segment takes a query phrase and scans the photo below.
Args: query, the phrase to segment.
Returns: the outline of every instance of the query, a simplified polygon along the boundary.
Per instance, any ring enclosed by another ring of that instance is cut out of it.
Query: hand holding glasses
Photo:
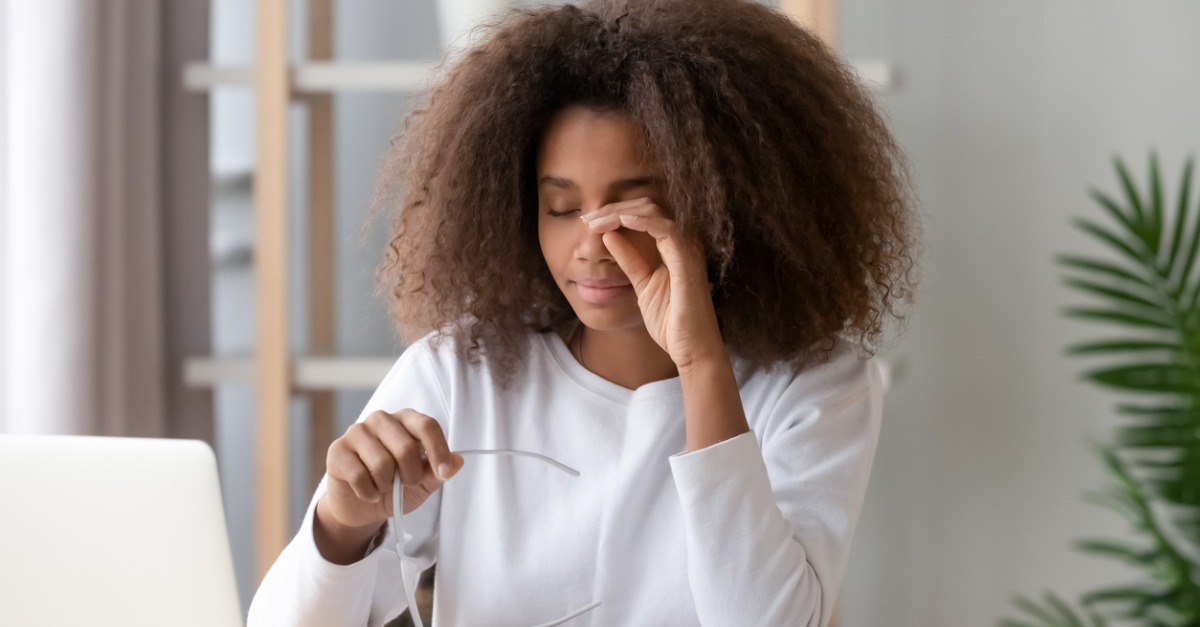
[[[415,589],[420,572],[418,563],[404,553],[404,544],[412,538],[403,527],[403,514],[414,510],[462,467],[464,455],[516,456],[544,462],[573,477],[580,476],[578,471],[558,461],[537,453],[507,449],[450,451],[441,426],[432,418],[409,408],[392,414],[378,410],[352,426],[330,446],[326,462],[328,476],[327,491],[317,506],[315,532],[319,550],[329,560],[347,564],[362,558],[361,547],[366,546],[385,521],[391,517],[396,550],[401,563],[402,584],[416,627],[424,627],[415,606]],[[536,627],[550,627],[563,623],[599,606],[598,601],[563,617]],[[385,497],[390,491],[391,503]]]

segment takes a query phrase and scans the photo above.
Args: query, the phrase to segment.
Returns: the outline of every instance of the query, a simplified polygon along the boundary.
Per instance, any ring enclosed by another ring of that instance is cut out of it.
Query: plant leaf
[[[1085,627],[1082,621],[1068,605],[1060,598],[1052,592],[1047,592],[1044,597],[1046,603],[1058,611],[1065,620],[1065,624],[1071,627]]]
[[[1137,602],[1149,598],[1156,598],[1158,594],[1156,590],[1131,585],[1107,588],[1085,594],[1082,599],[1085,604],[1121,602]]]
[[[1143,223],[1147,222],[1147,214],[1143,207],[1143,204],[1137,189],[1127,168],[1122,160],[1118,158],[1113,160],[1123,190],[1132,210],[1131,217],[1137,218],[1133,221]]]
[[[1112,279],[1128,281],[1149,289],[1153,289],[1151,283],[1144,278],[1130,271],[1110,263],[1076,256],[1063,255],[1056,258],[1059,264],[1080,270],[1105,275]]]
[[[1076,543],[1076,548],[1081,551],[1093,554],[1100,555],[1142,565],[1150,563],[1159,558],[1157,554],[1151,550],[1115,541],[1101,540],[1084,540]]]
[[[1131,502],[1122,492],[1111,492],[1089,491],[1084,494],[1083,501],[1111,510],[1131,522],[1137,524],[1140,514],[1135,503]]]
[[[1190,191],[1194,166],[1194,159],[1190,156],[1186,161],[1182,177],[1180,181],[1174,226],[1172,230],[1171,242],[1168,251],[1166,267],[1170,268],[1174,266],[1183,242],[1182,237],[1188,216]]]
[[[1127,303],[1150,309],[1160,308],[1160,304],[1127,291],[1109,286],[1080,279],[1068,278],[1064,280],[1064,284],[1087,293],[1098,296],[1111,298],[1122,303]]]
[[[1196,427],[1189,425],[1155,425],[1151,426],[1136,426],[1123,428],[1117,435],[1117,440],[1122,446],[1132,448],[1152,448],[1157,447],[1178,448],[1180,440],[1196,436]]]
[[[1163,204],[1162,179],[1158,161],[1157,153],[1152,152],[1150,156],[1150,203],[1148,219],[1148,236],[1150,240],[1150,247],[1156,257],[1161,246],[1163,234],[1163,217],[1164,211]]]
[[[1127,242],[1103,227],[1082,217],[1075,220],[1076,227],[1080,229],[1115,248],[1132,260],[1139,263],[1144,263],[1144,257],[1142,253],[1135,249],[1134,245]]]
[[[1017,596],[1014,600],[1014,604],[1021,610],[1043,622],[1045,625],[1056,626],[1061,624],[1058,618],[1049,609],[1041,607],[1035,602],[1023,596]]]
[[[1171,502],[1182,505],[1194,505],[1200,495],[1200,486],[1195,485],[1194,479],[1191,481],[1181,481],[1177,480],[1167,481],[1152,481],[1156,492],[1164,498]]]
[[[1128,214],[1111,198],[1099,190],[1091,190],[1090,195],[1112,218],[1142,244],[1146,245],[1145,230],[1142,224],[1141,216],[1134,214]]]
[[[1172,285],[1172,294],[1182,295],[1186,290],[1191,273],[1194,268],[1197,254],[1200,250],[1200,217],[1193,221],[1193,227],[1188,231],[1188,213],[1190,189],[1193,172],[1193,160],[1189,157],[1182,182],[1173,238],[1171,261],[1168,267],[1173,271],[1170,275],[1176,277]],[[1178,256],[1178,252],[1183,252],[1183,257]],[[1176,267],[1176,262],[1181,260],[1181,264]]]
[[[1190,370],[1173,364],[1153,363],[1134,364],[1102,368],[1085,372],[1084,377],[1103,385],[1133,392],[1146,393],[1146,392],[1189,393],[1200,391]]]
[[[1125,311],[1076,307],[1064,309],[1064,315],[1071,317],[1093,320],[1112,322],[1123,325],[1127,325],[1158,329],[1172,330],[1175,328],[1169,322],[1146,316],[1155,316],[1156,312],[1146,312],[1142,314]]]
[[[1152,406],[1146,405],[1122,404],[1118,404],[1116,408],[1117,413],[1125,415],[1139,416],[1160,417],[1160,419],[1177,419],[1181,418],[1190,420],[1197,415],[1198,410],[1178,405],[1156,405]]]
[[[1113,259],[1066,255],[1058,257],[1065,285],[1102,301],[1096,306],[1066,308],[1064,314],[1077,319],[1104,323],[1117,331],[1108,337],[1079,342],[1068,349],[1071,355],[1106,356],[1114,361],[1082,373],[1094,384],[1128,394],[1152,394],[1150,402],[1122,402],[1115,407],[1125,421],[1114,432],[1115,445],[1095,447],[1111,479],[1107,490],[1087,493],[1085,499],[1115,511],[1133,525],[1137,540],[1084,539],[1074,546],[1085,553],[1126,563],[1142,573],[1142,580],[1092,591],[1082,598],[1081,612],[1050,592],[1036,602],[1022,597],[1017,603],[1026,618],[1005,623],[1014,626],[1035,623],[1058,627],[1102,627],[1108,618],[1130,625],[1173,627],[1200,624],[1200,279],[1196,267],[1200,254],[1200,205],[1190,213],[1195,161],[1189,157],[1178,187],[1179,197],[1168,200],[1158,154],[1150,153],[1146,186],[1140,191],[1124,162],[1113,159],[1123,195],[1111,197],[1093,189],[1090,194],[1115,223],[1100,223],[1084,218],[1075,219],[1075,226],[1110,249]]]
[[[1144,351],[1174,351],[1179,350],[1178,344],[1164,341],[1138,340],[1110,340],[1106,341],[1096,341],[1072,346],[1067,351],[1069,355],[1082,355],[1102,353],[1122,353]]]
[[[1087,608],[1085,603],[1085,606],[1089,619],[1092,623],[1092,627],[1107,627],[1107,621],[1098,613],[1091,608]]]

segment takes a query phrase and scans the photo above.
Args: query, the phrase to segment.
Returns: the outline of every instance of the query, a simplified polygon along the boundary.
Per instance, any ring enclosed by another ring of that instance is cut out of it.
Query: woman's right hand
[[[319,551],[331,562],[349,564],[361,558],[368,543],[392,514],[392,484],[398,469],[404,490],[403,513],[412,512],[463,466],[463,456],[451,453],[440,425],[432,418],[409,408],[392,414],[379,410],[351,426],[329,448],[326,461],[327,490],[317,504],[314,523],[314,534]]]

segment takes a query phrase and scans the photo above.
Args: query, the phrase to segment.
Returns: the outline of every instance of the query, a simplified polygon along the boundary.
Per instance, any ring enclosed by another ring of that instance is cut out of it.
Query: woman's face
[[[553,277],[582,323],[591,329],[602,331],[635,328],[643,324],[633,288],[601,240],[579,217],[610,203],[660,195],[655,170],[638,149],[633,121],[623,113],[570,106],[560,111],[551,122],[540,146],[537,166],[538,188],[538,232],[542,253]],[[620,229],[620,233],[629,239],[653,267],[660,260],[653,238],[643,233]]]

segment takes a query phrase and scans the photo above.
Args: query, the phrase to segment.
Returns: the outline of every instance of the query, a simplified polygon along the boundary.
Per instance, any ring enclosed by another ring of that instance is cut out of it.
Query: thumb
[[[631,282],[636,292],[648,280],[653,270],[637,248],[625,235],[616,231],[603,233],[602,238],[604,244],[622,271]]]
[[[424,502],[427,498],[439,489],[448,479],[453,477],[464,465],[464,457],[457,453],[449,453],[447,456],[449,461],[442,462],[436,469],[427,461],[423,477],[417,485],[403,487],[404,493],[404,514],[408,513]],[[390,517],[393,490],[388,490],[381,501],[381,505]],[[448,472],[444,478],[438,468],[449,466]]]
[[[440,462],[435,471],[435,476],[438,485],[453,477],[463,466],[465,462],[463,456],[457,453],[450,452],[446,459]]]

